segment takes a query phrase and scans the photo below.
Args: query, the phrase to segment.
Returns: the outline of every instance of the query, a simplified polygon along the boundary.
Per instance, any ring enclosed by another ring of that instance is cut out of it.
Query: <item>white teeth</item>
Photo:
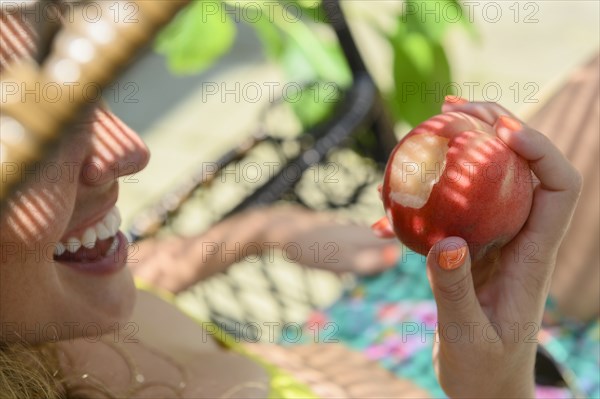
[[[119,238],[116,236],[115,236],[111,245],[106,254],[106,256],[110,256],[113,255],[118,247],[119,243]]]
[[[111,212],[104,218],[104,223],[110,234],[111,233],[115,232],[118,228],[118,222],[113,212]]]
[[[116,228],[118,229],[119,225],[120,226],[122,221],[121,218],[120,212],[118,208],[116,207],[114,207],[113,210],[113,214],[116,219]]]
[[[65,246],[68,251],[72,253],[74,253],[78,251],[81,246],[81,241],[76,238],[72,237],[67,240],[67,242]]]
[[[96,230],[97,238],[101,240],[103,240],[109,238],[111,235],[108,230],[104,225],[103,223],[98,223],[95,228]]]
[[[55,255],[60,256],[67,250],[72,253],[77,252],[83,244],[84,248],[92,249],[96,246],[97,240],[104,240],[116,235],[119,230],[121,219],[120,213],[117,207],[113,207],[104,217],[104,218],[93,226],[85,230],[82,237],[71,237],[65,242],[60,242],[55,245]],[[113,242],[110,249],[114,252],[118,246],[118,242]]]
[[[81,241],[83,246],[89,249],[94,248],[97,237],[96,230],[93,228],[88,228],[85,232]]]
[[[54,255],[56,256],[60,256],[61,255],[65,252],[66,248],[65,247],[62,243],[58,242],[55,245]]]

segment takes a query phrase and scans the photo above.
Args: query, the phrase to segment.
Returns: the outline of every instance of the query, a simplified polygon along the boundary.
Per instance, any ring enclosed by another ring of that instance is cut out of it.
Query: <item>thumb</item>
[[[440,241],[433,246],[427,256],[427,273],[436,302],[438,310],[438,318],[440,323],[459,323],[480,321],[482,311],[476,296],[471,270],[471,260],[467,243],[463,239],[456,237],[450,237]]]

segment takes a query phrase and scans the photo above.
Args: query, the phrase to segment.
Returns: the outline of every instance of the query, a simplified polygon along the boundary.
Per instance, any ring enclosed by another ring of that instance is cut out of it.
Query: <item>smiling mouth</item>
[[[117,251],[120,243],[120,238],[118,234],[121,221],[120,213],[116,205],[106,214],[102,220],[98,222],[93,226],[85,230],[81,236],[71,236],[66,241],[62,241],[55,244],[54,259],[60,262],[94,262],[112,255]]]

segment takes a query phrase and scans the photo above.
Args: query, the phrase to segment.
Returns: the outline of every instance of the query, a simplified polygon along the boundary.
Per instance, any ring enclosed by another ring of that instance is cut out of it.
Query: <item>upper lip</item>
[[[118,191],[114,190],[115,193],[112,198],[101,207],[101,210],[86,218],[84,222],[78,224],[72,228],[67,231],[63,236],[62,240],[66,240],[72,237],[78,237],[85,232],[88,228],[92,227],[104,218],[111,209],[115,206],[117,201]]]

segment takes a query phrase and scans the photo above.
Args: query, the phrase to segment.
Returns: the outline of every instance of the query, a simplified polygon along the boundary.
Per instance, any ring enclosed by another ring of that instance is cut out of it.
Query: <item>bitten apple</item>
[[[424,256],[437,241],[450,236],[459,236],[466,240],[475,259],[485,254],[492,246],[498,248],[510,241],[520,230],[528,218],[532,204],[533,193],[532,176],[528,163],[514,152],[496,136],[492,126],[469,115],[455,112],[438,115],[417,126],[398,143],[391,155],[386,168],[381,194],[387,217],[395,234],[407,246]]]

